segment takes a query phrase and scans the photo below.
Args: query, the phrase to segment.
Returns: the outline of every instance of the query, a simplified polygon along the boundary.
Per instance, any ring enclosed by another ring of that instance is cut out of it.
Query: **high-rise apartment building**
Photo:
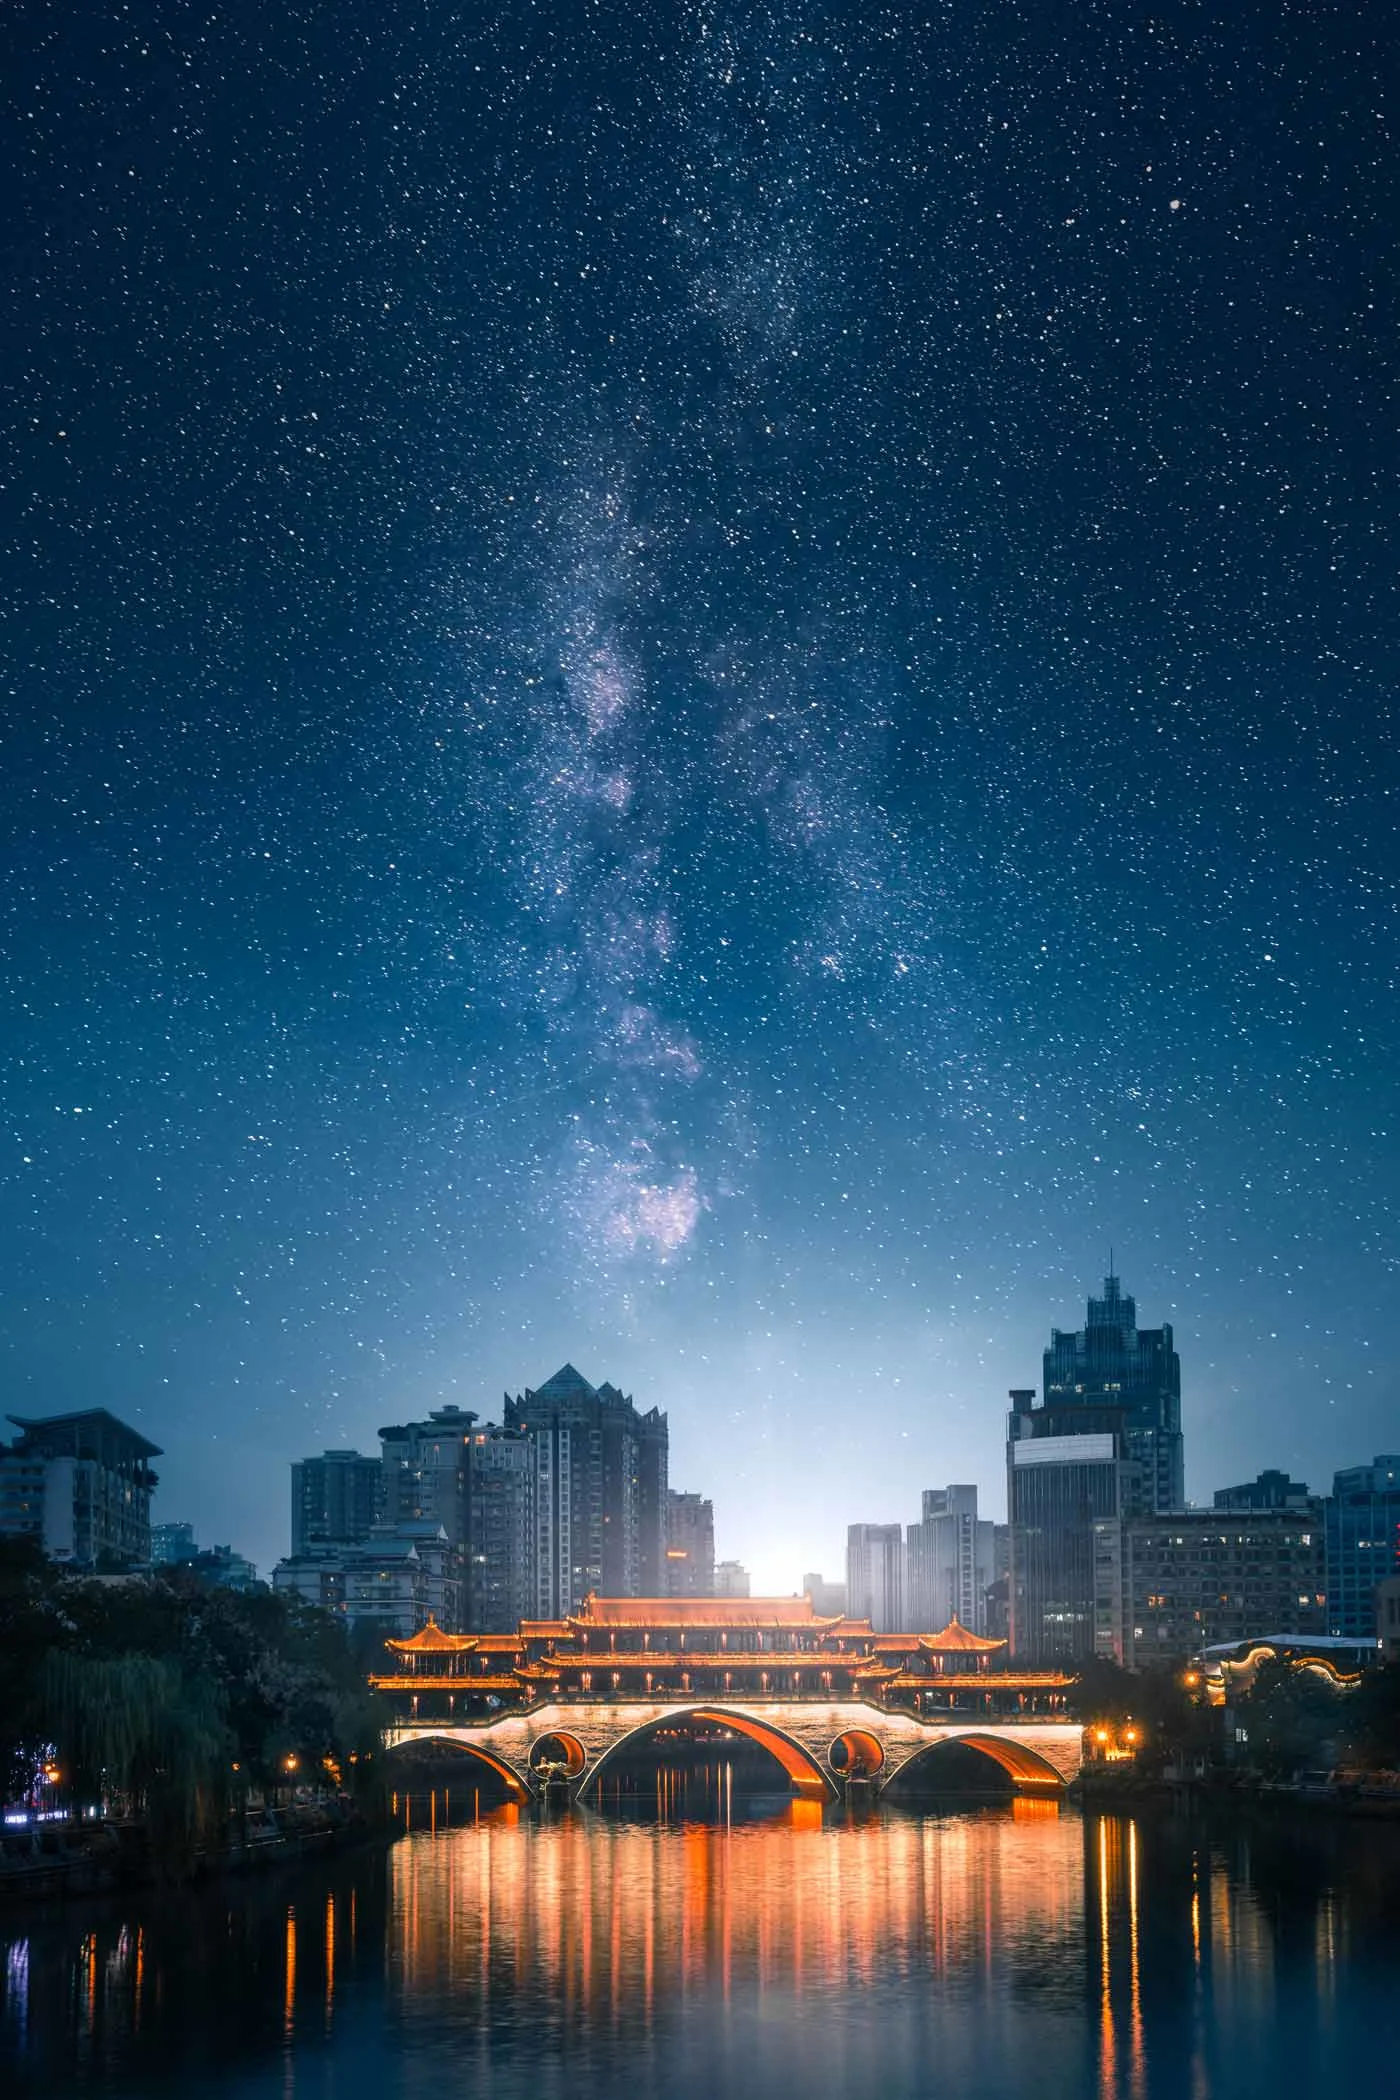
[[[467,1593],[465,1616],[469,1631],[506,1632],[533,1613],[535,1598],[536,1444],[530,1436],[489,1425],[473,1429],[471,1446],[470,1539],[466,1573]]]
[[[1380,1584],[1400,1572],[1400,1455],[1379,1455],[1369,1464],[1336,1472],[1332,1492],[1326,1503],[1327,1589],[1330,1632],[1344,1638],[1368,1638],[1377,1634],[1376,1592]]]
[[[505,1400],[504,1428],[530,1437],[535,1447],[534,1565],[530,1616],[562,1617],[577,1610],[588,1596],[665,1595],[665,1523],[668,1435],[666,1415],[656,1408],[641,1414],[628,1396],[607,1382],[595,1389],[572,1365],[566,1365],[539,1388]]]
[[[751,1594],[751,1579],[748,1569],[737,1560],[726,1560],[718,1563],[715,1571],[714,1594],[717,1599],[748,1599]]]
[[[432,1411],[426,1420],[383,1426],[379,1432],[382,1452],[379,1503],[381,1524],[386,1532],[421,1522],[442,1528],[449,1548],[445,1584],[451,1622],[445,1630],[463,1632],[470,1600],[467,1573],[471,1547],[472,1511],[472,1432],[478,1417],[474,1412],[451,1405]]]
[[[1103,1298],[1088,1300],[1086,1327],[1077,1331],[1053,1330],[1043,1363],[1044,1406],[1068,1417],[1076,1407],[1088,1411],[1112,1408],[1122,1412],[1123,1453],[1138,1469],[1131,1489],[1141,1508],[1150,1513],[1184,1508],[1184,1468],[1180,1392],[1180,1365],[1169,1324],[1154,1330],[1137,1327],[1135,1300],[1122,1292],[1120,1279],[1112,1272],[1105,1280]]]
[[[0,1535],[28,1535],[38,1540],[49,1557],[84,1570],[119,1570],[148,1564],[151,1552],[150,1499],[157,1480],[148,1463],[161,1449],[102,1408],[38,1419],[9,1416],[22,1433],[9,1448],[0,1446]]]
[[[708,1597],[714,1594],[714,1522],[712,1501],[698,1494],[668,1490],[666,1500],[666,1561],[667,1595]]]
[[[969,1631],[984,1634],[988,1593],[995,1579],[994,1524],[978,1517],[978,1490],[972,1484],[923,1491],[921,1522],[908,1528],[904,1612],[909,1630],[940,1631],[956,1617]]]
[[[1122,1521],[1141,1501],[1139,1464],[1128,1456],[1123,1408],[1091,1404],[1081,1395],[1067,1404],[1035,1406],[1032,1389],[1015,1389],[1008,1423],[1009,1619],[1012,1656],[1019,1661],[1070,1666],[1097,1656],[1112,1658],[1121,1651],[1122,1573]]]
[[[358,1543],[367,1538],[379,1517],[384,1474],[380,1457],[340,1448],[291,1464],[291,1529],[292,1555],[298,1555],[315,1546]]]
[[[902,1525],[854,1524],[847,1528],[847,1611],[852,1618],[868,1619],[875,1632],[900,1632],[905,1628],[905,1539]]]

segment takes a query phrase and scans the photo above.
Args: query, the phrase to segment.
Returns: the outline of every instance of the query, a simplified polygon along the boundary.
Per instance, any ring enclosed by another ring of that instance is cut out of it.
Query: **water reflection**
[[[1400,2042],[1394,1982],[1400,1950],[1400,1830],[1320,1823],[1213,1830],[1187,1819],[1080,1817],[1047,1801],[956,1813],[843,1818],[801,1801],[760,1822],[650,1824],[572,1812],[541,1822],[511,1806],[455,1829],[429,1816],[393,1847],[197,1893],[0,1917],[0,2086],[8,2093],[128,2093],[331,2100],[476,2092],[494,2100],[583,2100],[640,2089],[689,2100],[705,2094],[957,2093],[960,2100],[1095,2094],[1102,2100],[1220,2100],[1380,2074]]]

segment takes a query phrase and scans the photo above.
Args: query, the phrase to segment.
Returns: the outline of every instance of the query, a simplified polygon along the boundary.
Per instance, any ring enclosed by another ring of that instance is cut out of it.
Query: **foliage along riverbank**
[[[378,1756],[384,1716],[366,1684],[363,1661],[331,1616],[265,1590],[248,1593],[206,1588],[177,1569],[136,1577],[70,1578],[26,1540],[2,1540],[0,1561],[0,1798],[54,1815],[140,1830],[142,1853],[156,1874],[177,1879],[202,1862],[247,1851],[250,1816],[265,1830],[297,1812],[341,1824],[371,1825],[379,1820]]]

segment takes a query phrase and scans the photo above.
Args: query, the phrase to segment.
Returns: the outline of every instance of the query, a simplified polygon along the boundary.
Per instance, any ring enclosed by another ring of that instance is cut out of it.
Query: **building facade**
[[[577,1609],[589,1595],[628,1596],[664,1594],[668,1429],[666,1416],[657,1408],[641,1414],[630,1398],[608,1382],[595,1388],[571,1365],[566,1365],[539,1388],[505,1400],[504,1427],[533,1440],[535,1493],[532,1617],[558,1617]]]
[[[470,1534],[465,1576],[467,1588],[464,1619],[470,1631],[503,1632],[529,1615],[534,1602],[536,1482],[535,1478],[536,1446],[530,1437],[493,1426],[473,1430],[471,1447]]]
[[[854,1524],[848,1527],[846,1585],[849,1614],[854,1618],[868,1620],[877,1633],[899,1633],[905,1628],[906,1549],[902,1525]]]
[[[1088,1299],[1086,1327],[1077,1331],[1053,1330],[1043,1361],[1044,1405],[1059,1412],[1113,1408],[1122,1413],[1123,1455],[1135,1464],[1132,1491],[1142,1509],[1152,1513],[1185,1507],[1179,1361],[1169,1324],[1155,1330],[1137,1327],[1135,1300],[1122,1292],[1120,1279],[1110,1272],[1101,1299]]]
[[[987,1597],[995,1579],[995,1526],[978,1516],[978,1489],[970,1484],[923,1491],[921,1522],[908,1528],[904,1610],[910,1626],[942,1626],[954,1620],[977,1634],[986,1633]]]
[[[368,1538],[381,1513],[384,1471],[379,1455],[362,1455],[358,1451],[338,1449],[291,1464],[291,1537],[293,1557],[317,1546],[354,1544]]]
[[[87,1571],[114,1571],[149,1565],[151,1554],[150,1500],[157,1480],[149,1464],[161,1449],[102,1408],[40,1419],[9,1416],[21,1433],[10,1448],[0,1447],[0,1534],[31,1536],[52,1559]]]
[[[1070,1405],[1035,1405],[1032,1389],[1013,1389],[1007,1441],[1009,1534],[1008,1610],[1012,1656],[1018,1661],[1073,1668],[1096,1656],[1112,1659],[1121,1650],[1121,1528],[1124,1517],[1140,1502],[1140,1467],[1128,1454],[1123,1410],[1115,1406],[1092,1407],[1079,1396]]]
[[[711,1597],[714,1593],[715,1560],[713,1503],[699,1494],[668,1489],[666,1501],[666,1593],[671,1596]]]
[[[368,1540],[341,1545],[313,1547],[278,1564],[272,1575],[272,1589],[332,1613],[356,1628],[369,1627],[386,1638],[408,1637],[431,1618],[440,1625],[461,1623],[461,1556],[453,1551],[442,1526],[430,1519],[411,1519],[395,1526],[378,1526]]]
[[[1337,1471],[1326,1505],[1327,1579],[1330,1631],[1341,1638],[1373,1637],[1377,1632],[1376,1593],[1381,1583],[1400,1572],[1400,1455],[1379,1455],[1369,1464]]]
[[[1327,1633],[1326,1562],[1321,1506],[1310,1508],[1268,1507],[1235,1511],[1217,1509],[1128,1519],[1122,1528],[1122,1640],[1118,1659],[1132,1669],[1158,1662],[1183,1662],[1210,1647],[1269,1637],[1300,1639]]]
[[[176,1565],[191,1558],[198,1552],[193,1525],[186,1522],[170,1522],[151,1526],[151,1561],[153,1566]]]

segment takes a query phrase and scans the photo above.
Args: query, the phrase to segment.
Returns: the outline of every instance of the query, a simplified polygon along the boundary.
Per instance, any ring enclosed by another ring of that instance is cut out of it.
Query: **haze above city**
[[[288,6],[258,19],[145,7],[18,36],[6,76],[5,653],[14,729],[4,779],[3,1400],[21,1415],[105,1405],[165,1448],[156,1510],[269,1565],[287,1550],[288,1462],[452,1401],[487,1415],[567,1362],[669,1412],[671,1485],[714,1498],[717,1548],[774,1591],[841,1567],[849,1521],[914,1521],[921,1487],[968,1479],[1003,1514],[1006,1388],[1037,1383],[1050,1326],[1077,1327],[1113,1256],[1144,1325],[1176,1328],[1190,1496],[1276,1465],[1313,1484],[1396,1444],[1397,1080],[1396,448],[1379,376],[1394,340],[1393,157],[1380,117],[1378,25],[1259,12],[1223,20],[1000,5],[933,16],[845,6],[510,5],[486,14]]]

